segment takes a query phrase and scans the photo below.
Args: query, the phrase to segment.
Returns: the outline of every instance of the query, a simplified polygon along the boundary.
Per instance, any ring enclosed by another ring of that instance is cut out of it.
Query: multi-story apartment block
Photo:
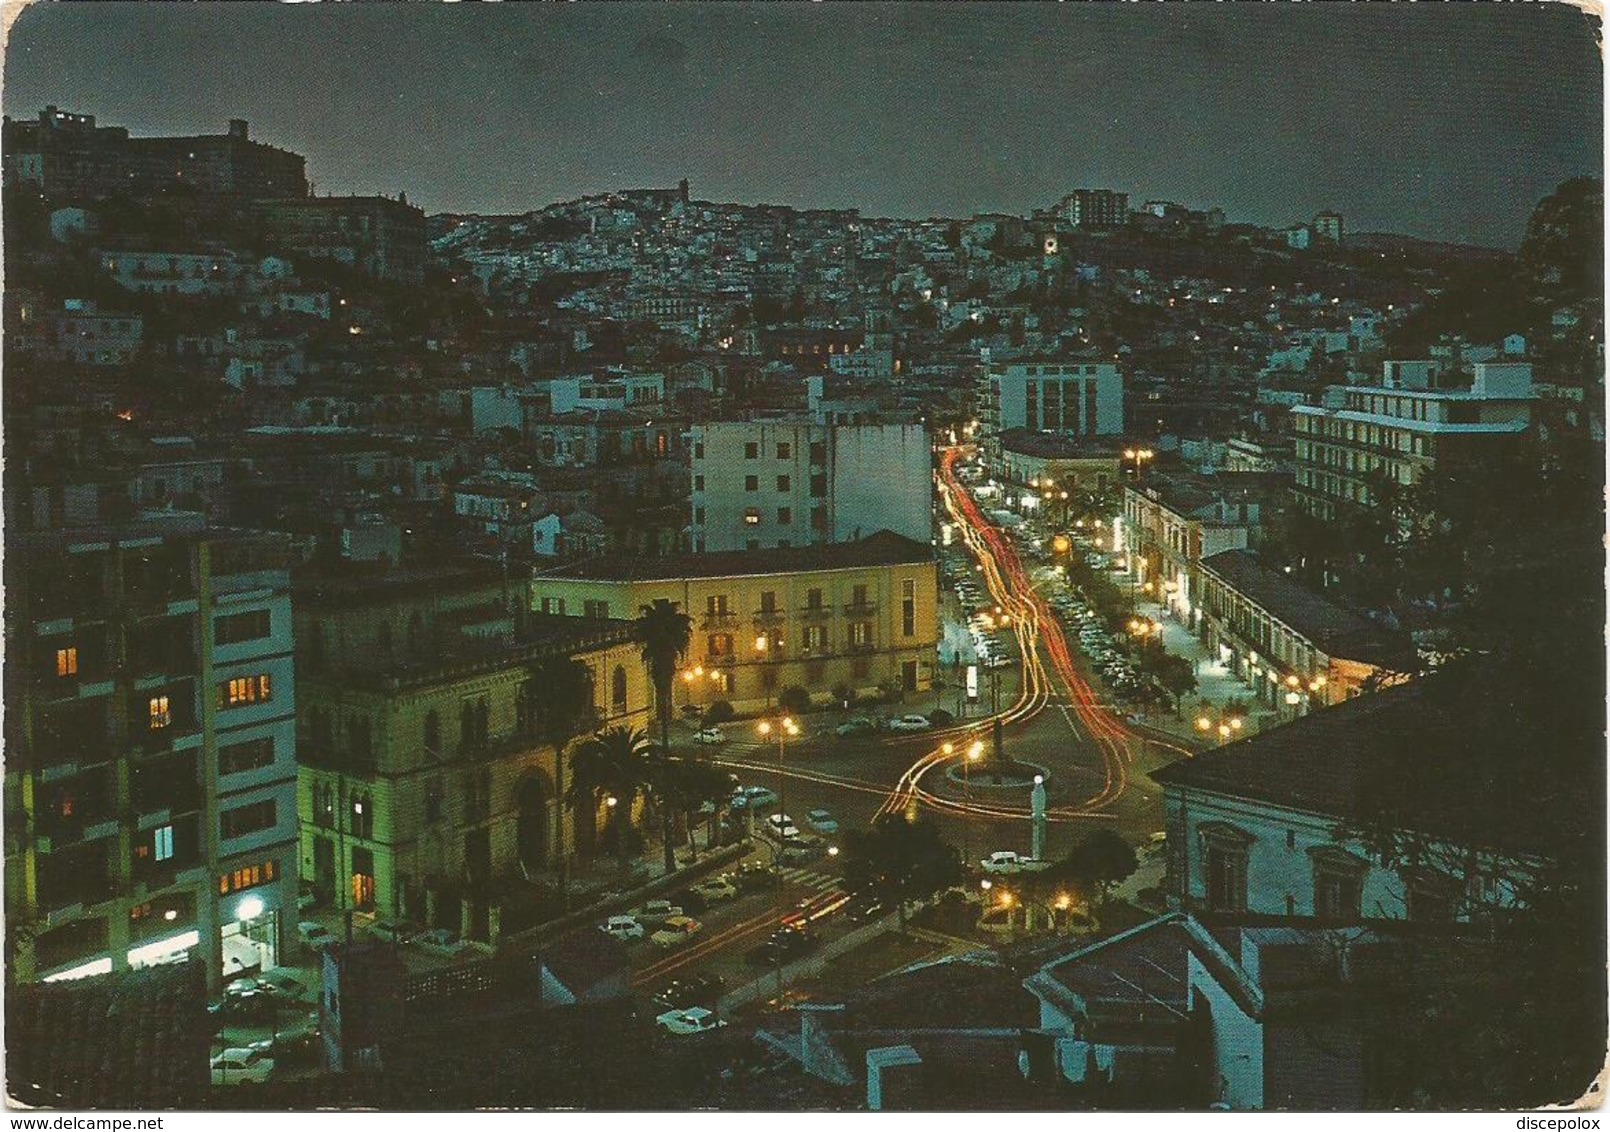
[[[697,552],[787,548],[854,540],[884,529],[926,545],[932,538],[932,453],[928,429],[914,424],[862,424],[828,425],[796,420],[716,422],[693,426],[691,547]]]
[[[525,587],[512,588],[500,570],[482,567],[445,567],[413,570],[321,572],[298,577],[296,614],[300,631],[299,693],[302,728],[299,803],[303,877],[326,906],[382,913],[455,928],[468,938],[496,937],[500,886],[508,877],[554,867],[569,771],[559,782],[554,751],[537,734],[544,703],[540,666],[555,659],[577,658],[591,669],[597,723],[642,728],[648,724],[651,694],[630,621],[530,616],[524,609]],[[564,845],[570,853],[591,847],[597,815],[576,807]]]
[[[426,258],[426,228],[423,210],[408,204],[406,198],[393,199],[381,196],[345,196],[337,197],[307,197],[266,201],[257,206],[267,245],[278,252],[340,262],[379,281],[416,285],[423,281]]]
[[[1062,219],[1072,227],[1084,229],[1121,227],[1128,222],[1128,197],[1126,193],[1105,189],[1076,189],[1063,198],[1056,209]]]
[[[1435,361],[1386,363],[1382,386],[1331,387],[1322,406],[1296,405],[1290,410],[1296,462],[1294,493],[1299,506],[1320,519],[1334,519],[1341,505],[1370,506],[1380,481],[1408,486],[1439,465],[1473,461],[1526,432],[1531,426],[1534,396],[1530,363],[1520,362],[1475,363],[1473,380],[1465,388],[1438,388],[1448,378]]]
[[[685,665],[705,670],[703,677],[682,687],[694,706],[727,699],[739,712],[765,711],[787,687],[802,687],[818,702],[827,702],[844,687],[859,694],[930,689],[938,633],[936,570],[931,545],[882,531],[856,542],[663,558],[609,557],[537,571],[530,586],[533,608],[547,614],[596,617],[633,616],[657,599],[668,599],[693,618],[693,642]]]
[[[202,955],[210,982],[280,961],[296,943],[295,703],[287,537],[206,529],[197,515],[158,522],[10,535],[6,567],[6,899],[8,967],[19,981],[80,977]]]
[[[1124,384],[1117,364],[1077,360],[1037,359],[991,364],[980,374],[976,397],[981,439],[989,462],[998,468],[1002,461],[1001,434],[1015,429],[1077,437],[1120,435],[1124,428]]]
[[[33,122],[4,120],[4,168],[6,184],[31,184],[54,205],[92,202],[114,196],[144,197],[178,192],[205,203],[239,205],[259,198],[306,196],[305,157],[251,140],[246,120],[230,120],[225,135],[131,138],[124,127],[97,127],[94,116],[68,113],[49,105]]]

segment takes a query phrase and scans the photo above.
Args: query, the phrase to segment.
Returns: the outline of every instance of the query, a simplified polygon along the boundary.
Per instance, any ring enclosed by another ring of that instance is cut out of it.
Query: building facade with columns
[[[406,918],[484,941],[494,936],[503,892],[513,878],[558,868],[562,819],[565,853],[590,852],[599,816],[577,806],[565,821],[560,803],[570,783],[559,781],[554,749],[540,737],[542,666],[571,658],[585,664],[591,676],[595,717],[600,726],[648,727],[652,695],[630,621],[533,616],[524,609],[524,588],[508,586],[499,571],[475,566],[316,576],[298,580],[297,614],[310,646],[299,678],[303,735],[298,793],[302,877],[322,907]]]
[[[531,604],[538,613],[576,617],[633,617],[657,599],[669,600],[693,619],[693,638],[684,668],[699,671],[695,683],[682,682],[686,705],[701,706],[723,699],[741,713],[766,711],[786,688],[801,687],[818,703],[829,703],[846,688],[860,697],[884,698],[931,690],[938,634],[937,575],[932,547],[885,530],[855,542],[650,559],[612,556],[541,570],[531,580]]]

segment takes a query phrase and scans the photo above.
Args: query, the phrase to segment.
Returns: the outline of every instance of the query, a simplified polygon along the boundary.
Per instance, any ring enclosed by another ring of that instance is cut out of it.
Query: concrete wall
[[[1249,1016],[1209,974],[1199,958],[1192,952],[1188,957],[1189,1009],[1194,1012],[1205,1007],[1210,1013],[1212,1042],[1208,1062],[1210,1067],[1209,1098],[1237,1110],[1254,1110],[1263,1108],[1264,1044],[1261,1023]]]

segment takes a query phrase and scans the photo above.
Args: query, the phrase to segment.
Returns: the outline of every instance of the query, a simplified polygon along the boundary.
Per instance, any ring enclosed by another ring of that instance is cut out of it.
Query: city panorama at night
[[[211,1121],[353,1123],[359,1114],[664,1114],[687,1127],[736,1114],[1086,1112],[1125,1123],[1212,1112],[1501,1113],[1598,1108],[1607,1053],[1603,68],[1600,17],[1575,5],[865,3],[229,4],[11,5],[2,78],[4,1080],[13,1127],[189,1132]],[[1521,1128],[1596,1127],[1570,1110]]]

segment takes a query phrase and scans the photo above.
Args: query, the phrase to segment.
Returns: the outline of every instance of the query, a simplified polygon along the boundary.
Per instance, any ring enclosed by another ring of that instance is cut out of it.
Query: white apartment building
[[[661,405],[665,395],[665,379],[662,373],[632,373],[624,371],[612,371],[602,376],[590,375],[560,376],[548,382],[552,414],[559,415],[580,411],[615,410]]]
[[[909,424],[821,424],[800,420],[701,423],[692,430],[692,508],[691,544],[695,551],[753,550],[852,541],[885,529],[926,545],[932,539],[932,461],[930,437],[926,426]]]
[[[1479,460],[1494,444],[1512,440],[1530,428],[1535,397],[1530,362],[1490,362],[1473,364],[1474,377],[1468,388],[1434,388],[1443,369],[1438,361],[1388,361],[1382,386],[1331,387],[1325,405],[1294,405],[1290,413],[1296,466],[1294,493],[1301,507],[1323,520],[1336,517],[1338,505],[1369,506],[1378,478],[1409,486],[1439,463]]]
[[[1108,362],[1027,359],[989,365],[981,377],[977,396],[983,442],[990,461],[1000,463],[999,435],[1017,429],[1074,437],[1119,435],[1124,429],[1123,379],[1118,365]]]

